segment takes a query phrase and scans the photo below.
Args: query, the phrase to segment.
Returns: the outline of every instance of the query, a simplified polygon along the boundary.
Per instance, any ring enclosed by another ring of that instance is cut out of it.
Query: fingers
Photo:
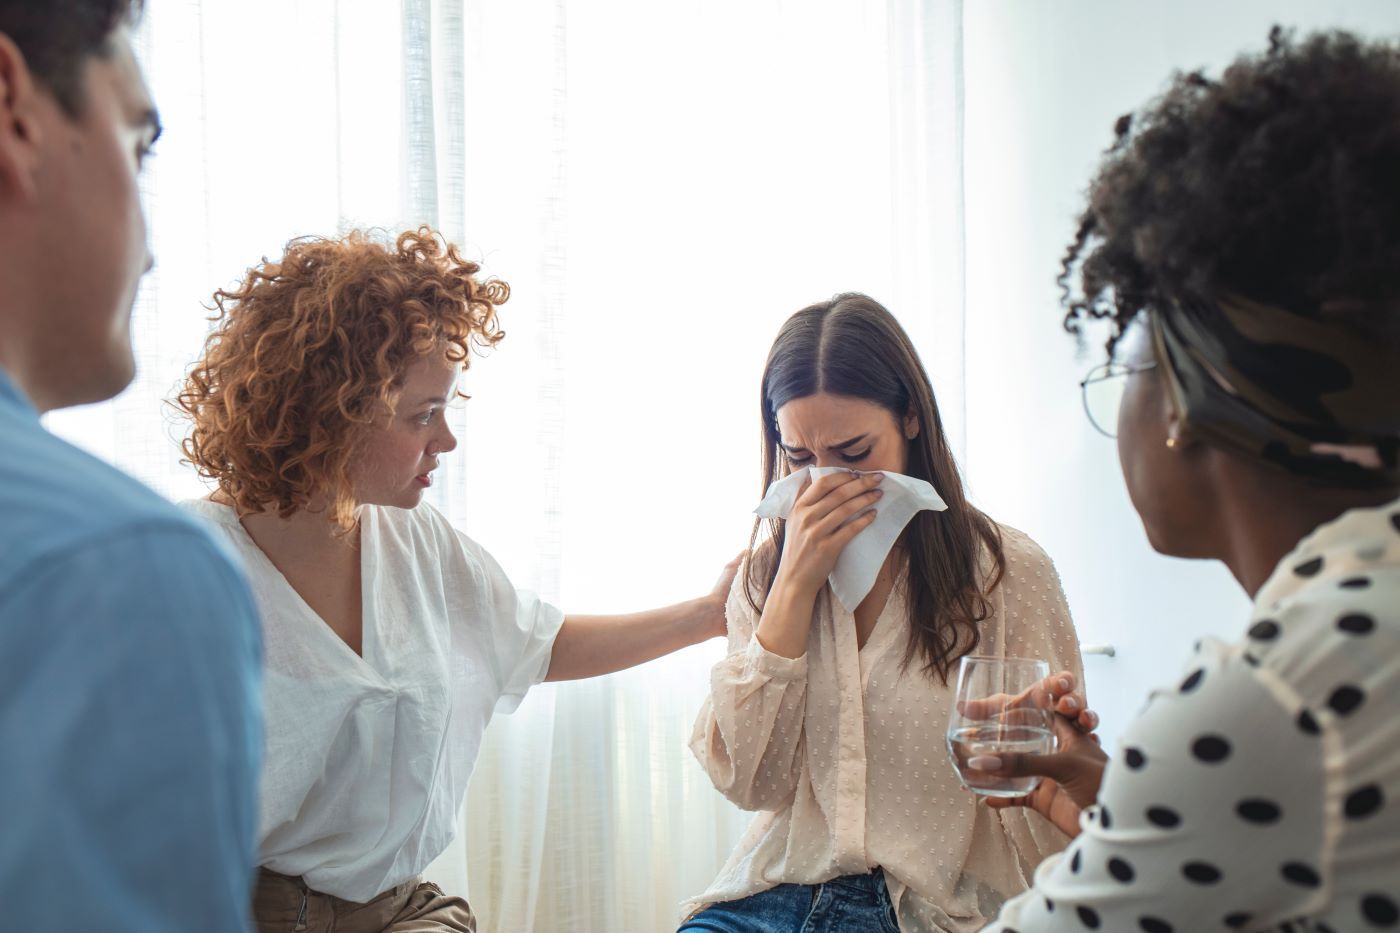
[[[1062,671],[1052,675],[1042,682],[1042,686],[1055,697],[1054,708],[1059,715],[1072,722],[1076,728],[1088,734],[1098,727],[1100,720],[1099,715],[1088,708],[1082,691],[1077,689],[1077,679],[1073,673],[1068,671]]]
[[[874,507],[883,494],[881,489],[873,489],[858,494],[836,507],[812,526],[813,533],[820,536],[836,536],[842,532],[848,531],[848,525],[855,524],[857,520],[867,518],[872,522],[875,514]],[[846,536],[846,540],[854,536],[854,532]]]
[[[960,715],[967,719],[980,720],[990,719],[1002,713],[1008,709],[1016,708],[1023,703],[1024,694],[1016,696],[1002,693],[980,698],[956,701],[956,708]]]
[[[844,471],[823,476],[808,484],[795,502],[795,507],[813,510],[814,517],[824,516],[851,498],[878,487],[884,478],[882,473],[877,472],[866,474]]]
[[[875,521],[878,512],[873,508],[867,507],[866,511],[847,521],[832,533],[831,540],[836,547],[842,549],[863,530]]]
[[[1077,678],[1071,671],[1060,671],[1050,676],[1043,682],[1045,689],[1058,696],[1070,693],[1077,688]]]
[[[1061,753],[1043,755],[1024,753],[1004,753],[1000,755],[983,755],[970,758],[967,763],[968,768],[1002,777],[1019,777],[1036,776],[1047,777],[1063,785],[1076,777],[1083,768],[1083,762],[1074,756]]]
[[[1022,796],[1018,797],[986,797],[982,798],[989,807],[993,809],[1004,809],[1018,807],[1031,807],[1032,804],[1030,796]]]

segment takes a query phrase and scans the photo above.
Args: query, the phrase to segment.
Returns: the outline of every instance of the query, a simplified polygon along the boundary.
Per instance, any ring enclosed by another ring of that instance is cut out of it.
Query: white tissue
[[[929,482],[901,474],[882,471],[885,478],[878,488],[884,492],[875,505],[876,517],[872,524],[857,534],[837,559],[829,580],[836,598],[852,613],[873,587],[881,567],[899,535],[914,515],[921,510],[945,511],[947,506]],[[806,480],[840,472],[852,472],[840,467],[805,467],[771,484],[755,513],[763,518],[787,519]]]

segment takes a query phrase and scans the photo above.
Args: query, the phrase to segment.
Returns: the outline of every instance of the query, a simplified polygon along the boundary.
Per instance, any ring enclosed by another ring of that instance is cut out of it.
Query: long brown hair
[[[762,379],[761,398],[763,489],[789,471],[776,423],[776,411],[790,401],[822,393],[864,399],[889,410],[900,424],[911,411],[921,427],[918,435],[908,442],[906,474],[930,482],[949,507],[943,512],[921,511],[912,519],[902,538],[908,557],[907,592],[910,631],[903,664],[906,669],[916,661],[923,672],[945,684],[956,660],[975,650],[980,641],[979,624],[993,613],[990,596],[1004,575],[1005,563],[999,529],[990,519],[967,502],[956,463],[952,458],[928,376],[906,333],[889,311],[868,296],[851,292],[797,311],[782,327],[770,351]],[[784,542],[784,521],[769,520],[773,560],[749,560],[744,594],[758,612],[777,575]],[[765,521],[756,520],[749,548],[752,554]],[[991,559],[991,573],[980,573],[983,549]]]

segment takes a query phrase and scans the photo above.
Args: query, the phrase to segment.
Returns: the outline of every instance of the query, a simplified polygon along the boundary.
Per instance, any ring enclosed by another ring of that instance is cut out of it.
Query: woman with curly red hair
[[[391,247],[364,235],[294,241],[280,260],[252,268],[237,289],[216,292],[219,320],[176,403],[194,423],[184,451],[202,475],[218,484],[210,496],[186,506],[215,524],[246,565],[263,619],[266,649],[266,744],[259,826],[259,877],[254,907],[260,930],[475,930],[467,902],[420,880],[419,874],[449,843],[485,726],[495,710],[511,711],[537,682],[596,676],[629,667],[725,632],[723,601],[734,566],[710,595],[671,607],[620,617],[569,616],[514,587],[492,557],[421,500],[441,457],[457,447],[443,412],[473,347],[491,347],[503,337],[495,315],[510,293],[503,281],[477,279],[478,267],[424,228],[402,234]]]

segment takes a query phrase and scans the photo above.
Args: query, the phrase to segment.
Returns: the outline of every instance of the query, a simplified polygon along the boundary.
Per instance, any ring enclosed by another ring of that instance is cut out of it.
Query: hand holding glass
[[[1049,676],[1048,662],[1032,659],[965,656],[961,659],[956,691],[947,729],[947,746],[951,762],[966,787],[979,795],[998,797],[1020,797],[1033,791],[1042,779],[1038,776],[1009,778],[996,776],[969,766],[975,759],[1002,758],[1017,754],[1051,754],[1058,746],[1054,730],[1054,698],[1045,690],[1044,682]]]

